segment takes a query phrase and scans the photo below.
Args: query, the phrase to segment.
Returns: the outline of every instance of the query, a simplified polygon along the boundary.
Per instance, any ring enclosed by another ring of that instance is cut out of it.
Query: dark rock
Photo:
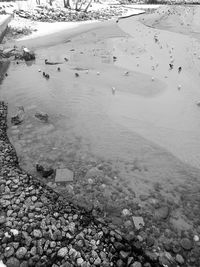
[[[36,112],[35,117],[39,119],[39,120],[44,122],[48,122],[48,118],[49,120],[48,115],[48,114],[40,112]]]
[[[23,117],[18,114],[17,114],[11,117],[11,123],[15,125],[21,124],[23,121]]]
[[[41,173],[42,177],[46,178],[50,176],[54,173],[54,170],[52,168],[46,169],[44,169],[44,167],[42,165],[36,164],[36,168],[37,172]]]
[[[35,53],[34,52],[29,50],[30,49],[24,48],[23,50],[23,54],[22,58],[26,61],[35,60]]]

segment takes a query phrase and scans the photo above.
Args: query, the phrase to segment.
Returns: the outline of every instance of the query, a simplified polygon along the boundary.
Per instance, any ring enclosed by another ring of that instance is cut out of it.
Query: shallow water
[[[74,162],[79,161],[86,163],[91,162],[108,161],[112,165],[113,171],[123,181],[133,188],[137,194],[142,194],[152,189],[156,183],[161,183],[165,192],[173,195],[172,189],[188,179],[195,179],[200,173],[197,169],[190,167],[187,163],[199,168],[200,160],[199,156],[200,146],[200,141],[198,134],[200,130],[198,107],[188,106],[189,114],[184,115],[183,107],[187,105],[187,98],[190,93],[179,95],[176,89],[172,91],[167,90],[168,84],[162,81],[160,75],[155,75],[155,81],[151,80],[152,72],[147,70],[147,65],[137,67],[135,61],[145,56],[145,49],[135,49],[135,41],[116,26],[106,29],[99,29],[85,33],[74,38],[70,42],[50,47],[38,49],[36,62],[28,66],[24,63],[12,63],[9,69],[8,76],[0,87],[0,96],[9,103],[9,117],[16,112],[17,106],[23,106],[25,110],[25,119],[23,124],[16,126],[9,125],[9,135],[18,152],[21,166],[34,173],[37,162],[55,167],[66,167],[74,168]],[[45,124],[37,120],[34,115],[38,110],[49,114],[49,123]],[[61,66],[61,72],[57,72],[57,66],[44,65],[44,58],[54,61],[62,62]],[[50,79],[46,80],[38,70],[39,69],[50,74]],[[184,120],[177,127],[177,119],[181,112]],[[122,52],[124,42],[127,42],[128,55]],[[130,74],[125,77],[124,73],[130,68]],[[118,57],[117,62],[113,62],[113,55]],[[79,72],[79,77],[75,79],[74,72]],[[112,94],[112,87],[116,87],[116,92]],[[70,58],[68,62],[64,62],[64,57]],[[76,67],[84,69],[80,71],[75,70]],[[168,152],[173,153],[177,158]],[[183,164],[180,160],[186,161]]]

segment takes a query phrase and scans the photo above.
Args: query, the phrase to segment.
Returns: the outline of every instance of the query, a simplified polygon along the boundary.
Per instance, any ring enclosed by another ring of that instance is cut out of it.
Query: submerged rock
[[[48,118],[48,114],[40,112],[36,112],[35,117],[41,121],[46,122],[48,122],[49,116]]]
[[[62,169],[56,169],[56,173],[55,182],[71,182],[73,181],[73,177],[74,175],[72,171],[66,168]]]

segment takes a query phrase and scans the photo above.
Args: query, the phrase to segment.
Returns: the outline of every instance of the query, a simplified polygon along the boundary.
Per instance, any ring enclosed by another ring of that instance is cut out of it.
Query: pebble
[[[180,264],[184,264],[184,262],[185,262],[183,257],[179,254],[177,254],[175,260],[176,258],[176,261]]]
[[[34,229],[33,232],[33,236],[36,238],[41,238],[42,237],[42,233],[41,230],[37,229]]]
[[[64,258],[68,253],[68,248],[66,247],[62,247],[64,248],[60,248],[57,253],[57,256],[60,257]]]
[[[6,266],[9,267],[20,267],[20,262],[17,258],[13,257],[9,258],[6,262]]]
[[[19,260],[20,259],[24,258],[25,254],[26,256],[27,250],[25,247],[20,247],[16,252],[16,256]]]
[[[191,250],[192,248],[192,243],[188,238],[184,238],[182,239],[181,239],[180,243],[183,249],[187,250]]]

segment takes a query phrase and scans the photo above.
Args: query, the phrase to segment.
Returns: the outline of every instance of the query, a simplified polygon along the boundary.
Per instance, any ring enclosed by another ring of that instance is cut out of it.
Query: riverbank
[[[1,89],[1,97],[9,102],[8,133],[19,155],[21,166],[34,174],[36,162],[56,168],[69,168],[74,174],[74,180],[66,186],[61,186],[55,182],[54,176],[47,179],[39,178],[74,203],[85,205],[87,208],[96,207],[95,214],[101,213],[128,232],[135,231],[136,227],[141,228],[134,234],[144,246],[150,247],[154,257],[159,255],[165,265],[198,266],[199,245],[198,190],[199,170],[180,161],[166,150],[176,146],[169,146],[165,149],[156,145],[163,138],[156,138],[152,144],[151,138],[160,137],[160,126],[154,135],[150,130],[155,130],[153,121],[172,122],[170,115],[176,118],[177,114],[172,108],[173,98],[178,111],[182,108],[180,94],[197,115],[195,100],[189,98],[186,90],[176,88],[177,81],[181,80],[181,85],[185,84],[182,75],[168,69],[169,54],[165,46],[170,39],[170,49],[172,40],[178,40],[180,55],[186,55],[185,48],[189,47],[190,39],[174,35],[158,32],[145,27],[135,19],[119,20],[118,24],[113,21],[107,22],[87,30],[85,26],[83,32],[77,35],[67,31],[58,33],[53,46],[46,42],[50,36],[40,37],[40,45],[34,40],[19,41],[20,44],[36,46],[37,59],[30,65],[12,63]],[[16,111],[16,106],[24,106],[25,118],[21,125],[13,126],[10,122],[11,117]],[[44,124],[34,118],[34,114],[41,108],[49,115],[49,122]],[[45,65],[44,59],[60,62],[60,71],[54,66]],[[185,60],[182,64],[184,72],[190,80],[192,70],[187,70]],[[51,75],[49,80],[43,79],[42,70]],[[163,48],[160,48],[154,39],[156,33],[159,38],[159,46],[162,41]],[[175,50],[174,54],[179,66],[180,60],[179,53]],[[175,149],[180,157],[185,155],[191,160],[190,156]],[[159,118],[152,117],[152,109],[156,114],[161,114]],[[181,138],[175,138],[175,145],[179,144]],[[198,83],[195,75],[194,86]],[[145,123],[149,131],[144,130]],[[158,254],[161,247],[162,254]],[[194,161],[198,163],[197,156]],[[163,139],[167,136],[164,132]]]

